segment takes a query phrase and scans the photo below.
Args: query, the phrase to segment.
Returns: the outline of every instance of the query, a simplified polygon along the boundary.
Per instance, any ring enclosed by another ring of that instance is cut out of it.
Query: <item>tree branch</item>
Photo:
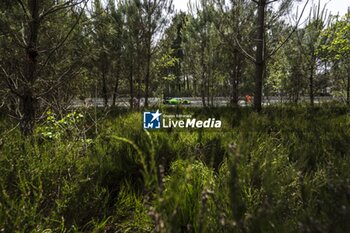
[[[55,85],[53,85],[48,89],[44,92],[39,94],[39,95],[36,96],[41,97],[49,93],[57,87],[61,85],[62,82],[61,81],[63,78],[65,76],[73,70],[73,66],[71,66],[71,67],[61,74],[59,78],[58,76],[58,80],[57,80]],[[75,73],[74,73],[70,76],[73,77],[79,73],[79,72]]]
[[[266,1],[266,5],[270,4],[279,0],[272,0],[267,2]]]
[[[268,55],[266,56],[265,60],[266,60],[272,57],[277,51],[283,47],[285,43],[289,40],[292,35],[297,29],[299,25],[301,19],[308,3],[310,1],[308,0],[307,0],[298,19],[295,26],[291,32],[283,42],[274,50]]]
[[[78,17],[74,24],[71,28],[70,30],[60,43],[54,48],[48,56],[43,65],[39,71],[39,74],[47,64],[49,61],[51,57],[54,53],[55,52],[64,44],[79,22],[86,6],[87,4],[87,2],[85,2],[85,4]]]
[[[46,11],[44,12],[39,16],[40,20],[44,19],[44,18],[50,14],[57,12],[57,11],[72,7],[80,4],[84,2],[85,2],[85,4],[84,9],[85,7],[87,2],[86,0],[82,0],[75,3],[73,3],[73,0],[69,0],[69,1],[62,3],[63,4],[54,5]]]
[[[232,35],[231,39],[232,38],[233,38],[235,43],[234,47],[236,48],[239,53],[240,53],[249,60],[253,62],[254,63],[256,62],[255,58],[246,51],[240,43],[238,39],[235,35]],[[227,44],[230,44],[230,42],[225,34],[220,28],[220,26],[217,26],[222,24],[222,22],[219,22],[219,23],[215,25],[218,31],[221,35],[221,37],[225,40]],[[218,5],[219,3],[219,8],[221,12],[221,13],[225,15],[225,10],[224,12],[223,6],[219,0],[217,3]],[[227,24],[231,21],[229,20],[228,19],[225,23]],[[256,0],[252,0],[253,2],[258,3]],[[224,20],[226,19],[224,16]],[[242,22],[244,21],[243,19]],[[218,18],[220,18],[219,16]]]
[[[10,91],[19,97],[21,97],[21,95],[17,92],[16,88],[15,88],[12,86],[14,85],[10,83],[10,79],[12,83],[15,83],[14,82],[10,76],[8,74],[4,68],[0,65],[1,68],[6,78],[6,82],[8,87],[9,87]]]
[[[27,10],[22,1],[23,0],[17,0],[18,3],[21,7],[27,19],[29,18],[29,14]]]
[[[234,36],[235,43],[237,44],[240,51],[241,51],[241,55],[242,53],[246,58],[255,63],[256,63],[256,62],[255,58],[246,51],[241,45],[237,38]]]

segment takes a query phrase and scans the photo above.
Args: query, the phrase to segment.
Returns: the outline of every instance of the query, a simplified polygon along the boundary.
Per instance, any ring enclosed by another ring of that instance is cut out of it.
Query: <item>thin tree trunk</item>
[[[138,86],[137,93],[137,107],[139,110],[140,106],[141,97],[142,85],[142,75],[140,71],[140,70],[139,66],[136,70],[137,74],[136,75],[138,76],[137,81],[138,79],[138,83],[137,88]]]
[[[212,82],[211,87],[211,106],[214,106],[214,87]]]
[[[205,95],[206,89],[205,91],[206,87],[205,67],[204,60],[204,56],[205,42],[202,42],[201,51],[201,61],[202,73],[201,90],[201,94],[203,107],[207,106],[206,105]]]
[[[180,88],[180,92],[182,88],[185,92],[186,88],[186,79],[184,75],[181,75],[182,79],[183,77],[183,82]]]
[[[210,77],[211,75],[209,70],[208,73],[206,81],[207,81],[206,84],[207,99],[207,103],[209,107],[210,105],[210,93],[211,95],[210,90]]]
[[[239,79],[241,69],[242,61],[238,55],[239,55],[239,52],[237,48],[237,47],[236,43],[233,52],[233,73],[231,74],[232,76],[232,94],[231,105],[234,106],[238,106],[238,101],[239,95],[238,91]],[[236,18],[234,15],[235,23],[235,27],[237,31],[237,36],[238,40],[241,40],[241,36],[239,28],[239,20],[241,13],[240,15],[240,10],[237,10],[236,14],[237,14]]]
[[[205,93],[204,88],[203,86],[201,93],[202,101],[203,108],[204,107],[206,107]]]
[[[350,64],[348,64],[348,68],[347,83],[347,105],[350,105]]]
[[[309,80],[309,88],[310,102],[311,106],[314,106],[314,71],[315,61],[315,57],[313,54],[313,58],[312,56],[311,61],[310,73]]]
[[[192,91],[193,89],[193,94],[194,96],[198,96],[197,83],[197,81],[194,77],[193,82],[193,86]]]
[[[190,89],[190,83],[188,75],[186,78],[187,90],[188,92]]]
[[[134,92],[133,77],[133,63],[131,63],[129,73],[130,71],[129,75],[129,79],[130,93],[130,109],[132,110],[134,106]]]
[[[107,85],[108,67],[109,69],[108,62],[108,58],[106,53],[105,52],[101,52],[100,55],[100,66],[102,78],[102,95],[104,103],[104,106],[105,108],[108,107],[108,89]]]
[[[108,107],[108,99],[107,88],[107,84],[106,75],[107,75],[105,71],[103,71],[102,74],[102,92],[104,103],[104,107]]]
[[[243,61],[238,55],[237,57],[237,61],[238,63],[236,75],[236,81],[235,85],[236,93],[235,92],[236,97],[235,97],[238,104],[239,96],[239,88],[240,80],[242,72],[243,66]]]
[[[298,75],[296,78],[296,87],[294,91],[295,99],[294,97],[294,102],[296,105],[299,101],[300,85],[301,87],[300,82],[300,76],[302,75]],[[295,88],[295,85],[294,86]]]
[[[236,50],[234,51],[233,62],[233,66],[232,64],[233,69],[231,73],[232,91],[231,102],[232,106],[237,106],[238,102],[238,76],[239,70],[240,68],[238,63],[240,63],[238,60],[238,51]]]
[[[255,84],[254,105],[254,110],[258,112],[260,112],[262,108],[262,87],[264,68],[265,64],[264,53],[264,34],[265,14],[266,0],[260,0],[258,4],[258,21],[257,23],[258,27],[257,34],[256,51],[255,72]]]
[[[149,88],[150,72],[150,62],[151,58],[150,51],[148,51],[147,60],[146,71],[145,88],[145,107],[148,107]]]
[[[118,64],[117,68],[118,66],[117,70],[118,69],[117,71],[115,83],[114,88],[113,94],[112,107],[115,107],[116,100],[118,91],[119,81],[120,70],[120,66]]]
[[[142,73],[141,68],[143,64],[141,64],[143,59],[138,56],[137,61],[138,63],[136,68],[135,69],[134,76],[135,74],[135,79],[137,82],[137,105],[136,105],[139,110],[140,107],[141,96],[142,88]],[[136,50],[139,54],[141,50],[142,51],[140,47],[140,42],[141,41],[137,40],[136,45]]]
[[[205,88],[206,90],[205,85],[206,87],[205,82],[205,72],[203,69],[202,73],[202,77],[201,90],[201,94],[203,107],[207,106],[206,105],[206,101],[205,94],[205,91],[206,93]]]
[[[151,19],[149,15],[148,22],[148,27],[147,44],[147,53],[146,66],[146,70],[145,87],[145,101],[144,106],[147,107],[148,107],[149,88],[150,76],[151,55],[151,42],[152,38],[151,31]]]

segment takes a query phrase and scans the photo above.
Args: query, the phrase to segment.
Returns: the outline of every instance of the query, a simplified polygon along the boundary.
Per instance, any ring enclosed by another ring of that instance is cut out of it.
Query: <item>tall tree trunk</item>
[[[102,79],[102,98],[103,96],[104,106],[105,108],[108,107],[108,90],[107,83],[108,83],[107,79],[108,75],[108,71],[109,67],[107,54],[105,52],[101,52],[100,55],[100,64]]]
[[[135,105],[134,107],[140,108],[141,97],[142,89],[142,82],[143,78],[142,75],[143,75],[141,66],[142,67],[143,66],[142,62],[142,58],[139,56],[138,55],[136,62],[137,60],[137,65],[134,69],[133,73],[135,77],[134,79],[137,83],[137,92],[136,94],[137,102],[133,104]],[[137,39],[136,44],[136,49],[137,53],[140,53],[142,51],[141,48],[139,39]]]
[[[145,102],[144,106],[147,107],[148,107],[149,88],[150,75],[151,57],[151,44],[152,40],[151,29],[151,17],[149,14],[148,20],[148,24],[147,41],[147,51],[146,66],[146,70],[145,87]]]
[[[193,96],[198,96],[198,94],[197,81],[195,77],[193,77],[193,86],[192,90]]]
[[[181,75],[181,78],[183,78],[183,81],[181,89],[183,89],[183,91],[186,91],[186,79],[184,75]]]
[[[205,42],[202,42],[201,51],[201,66],[202,70],[201,81],[201,94],[203,107],[207,106],[206,105],[205,95],[206,91],[206,83],[205,66],[204,58],[205,52]]]
[[[254,105],[254,110],[258,112],[260,112],[262,108],[262,86],[264,70],[265,63],[264,54],[264,32],[265,16],[266,0],[260,0],[258,4],[258,16],[257,23],[258,27],[257,32],[256,53],[255,70],[255,84]]]
[[[28,29],[26,35],[26,39],[27,45],[25,49],[27,58],[25,63],[26,68],[23,93],[20,97],[20,105],[22,116],[20,123],[20,128],[23,135],[28,135],[32,134],[35,124],[36,102],[36,97],[33,91],[32,87],[37,77],[36,71],[37,69],[37,59],[38,53],[37,48],[38,36],[40,24],[39,11],[39,0],[28,0],[28,5],[30,13],[30,19],[28,25]]]
[[[130,109],[132,110],[134,106],[134,92],[133,77],[133,63],[132,61],[129,69],[130,74],[129,72],[129,79],[130,95]]]
[[[231,80],[232,84],[232,88],[231,105],[234,106],[238,106],[239,91],[238,90],[240,72],[241,72],[242,59],[240,59],[239,54],[236,43],[234,43],[233,58],[233,69],[231,75],[232,75]],[[237,38],[240,42],[242,39],[241,34],[239,29],[240,29],[239,25],[241,14],[240,9],[239,11],[237,7],[237,12],[232,12],[232,13],[237,15],[233,15],[235,20],[234,24],[237,32]]]
[[[301,84],[299,83],[301,83],[300,78],[301,75],[302,74],[298,75],[295,77],[293,78],[296,78],[296,82],[293,86],[295,87],[293,87],[294,97],[294,102],[296,105],[299,101],[299,96]]]
[[[150,61],[151,59],[150,48],[147,55],[146,73],[145,86],[145,107],[148,107],[149,88],[150,72]]]
[[[214,106],[214,86],[212,81],[210,88],[211,92],[211,106]]]
[[[232,89],[231,104],[233,106],[237,106],[238,102],[238,86],[239,82],[238,79],[239,71],[240,67],[238,59],[238,52],[235,48],[233,58],[233,62],[231,74]]]
[[[201,94],[203,107],[207,106],[206,105],[206,100],[205,96],[206,90],[205,73],[204,68],[202,72],[202,77],[201,90]]]
[[[186,79],[186,84],[187,88],[186,88],[188,92],[190,89],[190,85],[189,76],[187,76]]]
[[[137,107],[139,110],[140,106],[141,99],[142,85],[142,74],[140,70],[140,66],[138,66],[136,70],[137,74],[136,72],[137,81],[138,79],[137,92]]]
[[[207,99],[207,103],[209,107],[210,105],[210,94],[211,96],[210,89],[210,80],[211,76],[210,78],[211,75],[209,70],[208,73],[206,80],[206,85]]]
[[[115,83],[114,87],[113,96],[112,103],[112,107],[115,107],[116,100],[118,91],[119,84],[119,80],[120,70],[119,65],[118,65]]]
[[[314,76],[315,60],[315,55],[313,55],[311,59],[310,73],[309,80],[309,92],[310,102],[311,106],[314,106]]]
[[[206,107],[205,92],[204,87],[202,84],[201,97],[202,99],[202,103],[203,107]]]
[[[102,92],[104,103],[104,107],[108,107],[108,101],[107,86],[106,73],[104,70],[102,73]]]
[[[347,99],[347,105],[350,105],[350,64],[348,64],[348,68],[347,83],[347,93],[346,91],[347,95],[346,93],[347,97],[346,95]]]

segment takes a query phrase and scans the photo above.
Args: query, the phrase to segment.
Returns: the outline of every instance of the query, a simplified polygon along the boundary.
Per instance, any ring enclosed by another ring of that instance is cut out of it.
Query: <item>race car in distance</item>
[[[182,104],[186,105],[190,104],[190,100],[188,100],[180,98],[172,98],[168,99],[165,99],[163,103],[165,104],[174,105],[178,105]]]

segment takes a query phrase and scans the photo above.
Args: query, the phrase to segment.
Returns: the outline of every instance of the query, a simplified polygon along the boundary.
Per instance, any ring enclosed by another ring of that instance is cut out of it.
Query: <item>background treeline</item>
[[[195,1],[190,4],[188,13],[174,11],[172,1],[148,0],[113,0],[81,0],[53,1],[45,0],[11,1],[7,0],[0,3],[0,83],[1,107],[14,117],[21,120],[22,131],[26,134],[31,134],[36,119],[49,108],[61,113],[73,99],[93,97],[103,98],[105,105],[114,105],[118,97],[123,97],[129,100],[131,108],[149,104],[149,97],[195,96],[201,97],[204,106],[213,105],[213,97],[220,96],[230,98],[232,104],[236,105],[240,97],[249,94],[254,96],[254,104],[257,111],[261,110],[262,96],[280,95],[296,103],[304,96],[309,96],[312,105],[316,95],[330,95],[335,96],[349,103],[350,71],[349,15],[343,17],[329,16],[322,6],[314,5],[309,12],[302,4],[298,12],[292,11],[298,1],[288,0],[269,1],[265,0],[207,0]]]

